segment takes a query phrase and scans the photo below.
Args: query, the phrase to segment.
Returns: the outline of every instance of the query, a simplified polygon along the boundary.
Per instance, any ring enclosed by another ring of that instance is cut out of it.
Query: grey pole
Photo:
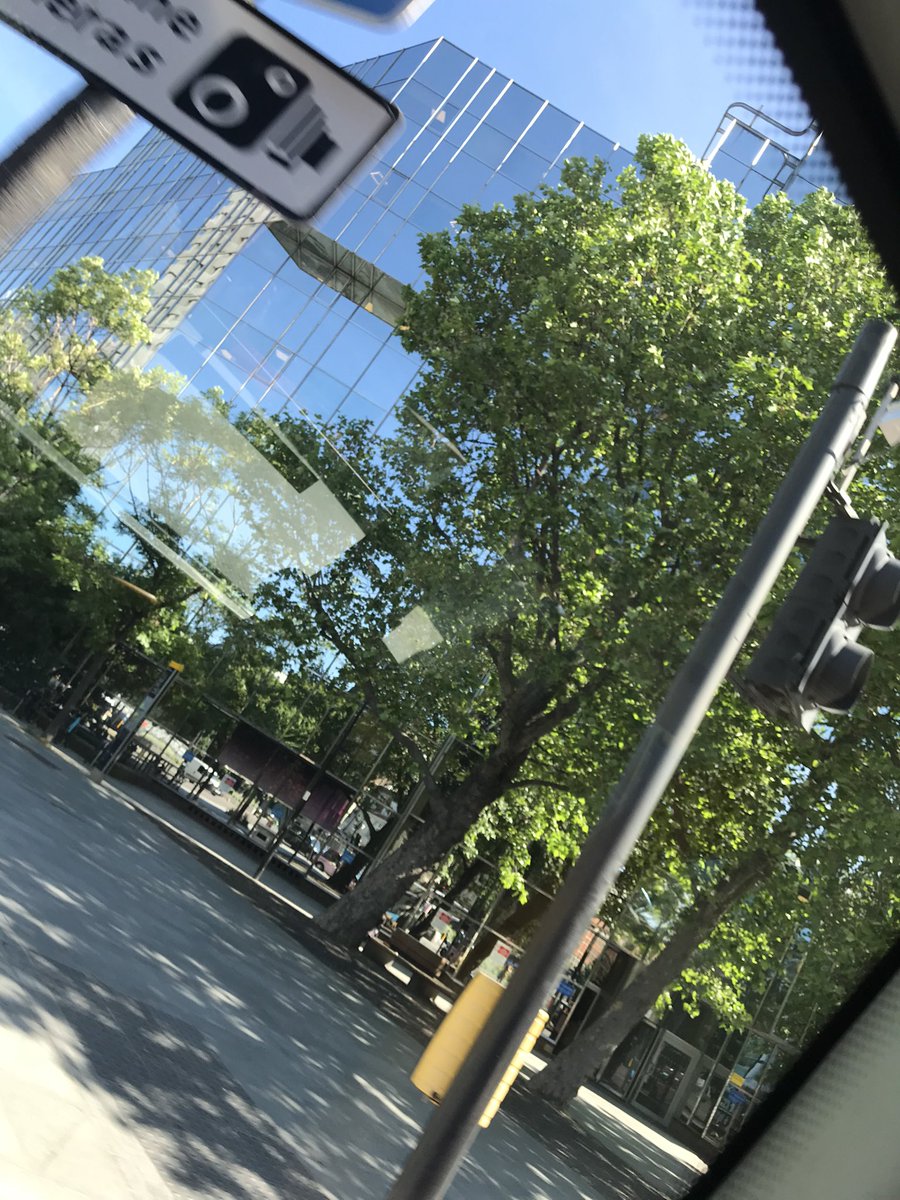
[[[504,994],[390,1192],[387,1200],[441,1200],[476,1134],[478,1120],[543,1002],[554,989],[574,944],[605,899],[681,761],[800,534],[863,425],[868,403],[896,340],[898,331],[885,321],[867,321],[841,367],[828,402],[778,490],[736,572],[673,681],[652,725],[648,727]]]
[[[103,89],[88,84],[30,135],[0,163],[0,252],[28,229],[66,188],[77,173],[86,167],[93,157],[127,126],[133,115],[128,106]]]

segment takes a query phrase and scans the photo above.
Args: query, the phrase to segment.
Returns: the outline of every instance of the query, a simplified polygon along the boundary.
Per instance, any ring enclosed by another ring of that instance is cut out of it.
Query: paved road
[[[42,748],[0,715],[0,1062],[0,1195],[31,1200],[213,1200],[306,1200],[331,1196],[346,1200],[379,1200],[416,1138],[429,1109],[407,1080],[422,1047],[379,1003],[359,993],[105,784],[95,784],[59,755]],[[503,1113],[478,1140],[474,1154],[450,1190],[451,1200],[640,1200],[656,1193],[678,1196],[691,1173],[671,1155],[595,1113],[573,1123],[573,1142],[558,1154],[555,1142]],[[578,1153],[578,1138],[608,1138],[609,1153]]]

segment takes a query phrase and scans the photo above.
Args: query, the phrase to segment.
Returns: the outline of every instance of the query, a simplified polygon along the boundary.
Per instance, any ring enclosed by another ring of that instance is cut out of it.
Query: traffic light
[[[776,615],[772,627],[753,658],[743,679],[744,689],[752,702],[770,717],[811,729],[821,710],[839,714],[848,712],[862,691],[871,666],[873,651],[857,642],[864,628],[890,629],[900,616],[900,562],[889,552],[884,523],[841,515],[834,518],[815,544],[795,586]]]

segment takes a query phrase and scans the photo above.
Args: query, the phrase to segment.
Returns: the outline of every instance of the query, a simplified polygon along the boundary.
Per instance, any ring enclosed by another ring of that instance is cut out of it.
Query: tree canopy
[[[382,866],[398,888],[480,820],[493,838],[503,805],[514,824],[517,781],[532,780],[530,800],[573,814],[595,814],[668,679],[720,592],[790,461],[820,409],[840,360],[865,317],[892,313],[894,301],[854,212],[819,192],[796,204],[778,194],[749,211],[730,185],[716,180],[671,138],[645,138],[633,166],[611,181],[601,163],[569,162],[558,187],[517,199],[511,210],[464,208],[452,229],[422,239],[427,284],[410,297],[400,339],[426,363],[401,413],[399,434],[380,451],[387,482],[409,507],[360,547],[353,569],[367,580],[359,604],[400,596],[423,604],[449,636],[401,678],[411,726],[427,678],[429,707],[480,753],[471,775],[443,796],[435,783],[426,827]],[[806,762],[810,745],[724,695],[639,854],[648,858],[727,862],[765,837],[785,801],[787,766]],[[346,622],[340,598],[348,579],[324,573],[311,582],[322,628],[340,637],[355,675],[385,691],[379,644],[355,635],[365,621]],[[363,908],[372,876],[321,920],[330,935],[354,937],[374,913]],[[861,485],[875,510],[892,503],[885,470]],[[575,852],[584,820],[566,818],[573,837],[556,840],[562,859]]]

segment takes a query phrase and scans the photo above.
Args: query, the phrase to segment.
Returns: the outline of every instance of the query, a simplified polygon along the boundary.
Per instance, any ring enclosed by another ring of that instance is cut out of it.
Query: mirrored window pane
[[[499,204],[507,208],[512,208],[514,197],[523,192],[522,186],[501,174],[495,174],[487,183],[479,199],[481,206],[487,209]]]
[[[591,161],[598,156],[605,161],[609,161],[613,151],[614,143],[609,139],[585,127],[578,132],[565,152],[564,158],[581,157]]]
[[[392,54],[388,54],[380,56],[372,60],[365,81],[371,87],[375,88],[384,81],[391,78],[392,70],[402,51]]]
[[[486,119],[490,125],[515,141],[523,134],[525,129],[535,116],[541,106],[542,102],[537,96],[514,84],[504,95]]]
[[[458,214],[458,207],[434,195],[427,195],[412,214],[411,220],[418,228],[425,232],[432,232],[448,228],[451,222]]]
[[[323,354],[318,365],[341,382],[353,384],[364,371],[381,348],[381,343],[358,328],[347,326],[343,330],[339,339]]]
[[[445,173],[436,182],[433,189],[435,194],[448,202],[457,210],[467,203],[477,203],[484,185],[493,172],[491,167],[462,150],[453,161]]]
[[[472,55],[444,40],[427,59],[422,66],[418,77],[431,88],[446,96],[455,86],[472,61]]]
[[[305,298],[292,287],[285,277],[279,276],[271,279],[266,287],[249,309],[245,318],[250,325],[275,339],[292,323],[305,303]]]
[[[242,252],[255,263],[266,270],[276,272],[283,264],[287,255],[284,249],[268,229],[260,229],[249,239],[243,248]]]
[[[234,322],[234,318],[209,299],[202,304],[196,305],[182,323],[180,329],[187,337],[210,350],[214,349],[227,334]]]
[[[317,420],[326,421],[331,417],[348,391],[346,386],[320,369],[313,368],[292,396],[292,405],[303,415],[308,415]]]
[[[482,162],[496,168],[513,146],[513,140],[488,124],[482,124],[465,145],[465,151]]]
[[[262,291],[271,276],[265,269],[246,258],[240,256],[233,259],[208,292],[209,297],[229,312],[238,317]]]
[[[441,111],[443,96],[414,78],[404,89],[402,99],[402,112],[412,120],[423,126],[427,125],[437,113]]]
[[[409,78],[420,65],[425,54],[429,48],[427,44],[421,44],[405,50],[398,55],[386,70],[380,82],[384,85],[389,83],[403,81]]]
[[[484,117],[505,88],[510,83],[509,78],[497,72],[492,72],[485,83],[472,97],[467,107],[467,111],[479,118]]]
[[[415,176],[416,182],[426,188],[431,188],[439,176],[443,174],[455,152],[455,146],[443,139],[417,170]]]
[[[414,358],[400,350],[398,345],[397,349],[385,346],[356,385],[356,391],[383,409],[390,407],[403,393],[418,369],[418,365]]]
[[[490,68],[483,62],[477,61],[467,68],[465,73],[454,86],[451,97],[453,104],[461,108],[466,108],[476,94],[483,86],[490,73]]]
[[[445,140],[454,147],[460,147],[474,131],[478,124],[480,119],[470,112],[462,111],[448,128],[445,135]]]
[[[525,136],[525,143],[529,149],[542,157],[552,161],[559,155],[577,128],[577,123],[571,116],[548,104]]]
[[[527,189],[535,188],[540,182],[551,164],[523,145],[519,145],[514,148],[501,167],[502,173]]]
[[[757,204],[763,197],[771,185],[771,181],[756,171],[750,171],[742,183],[740,190],[745,199],[751,206]]]
[[[742,126],[735,126],[722,147],[734,158],[749,165],[759,152],[763,143],[763,137],[758,133]]]
[[[414,235],[415,229],[403,231],[391,244],[386,247],[379,257],[378,264],[379,268],[403,283],[408,283],[414,286],[416,277],[420,274],[420,259],[417,239]]]

